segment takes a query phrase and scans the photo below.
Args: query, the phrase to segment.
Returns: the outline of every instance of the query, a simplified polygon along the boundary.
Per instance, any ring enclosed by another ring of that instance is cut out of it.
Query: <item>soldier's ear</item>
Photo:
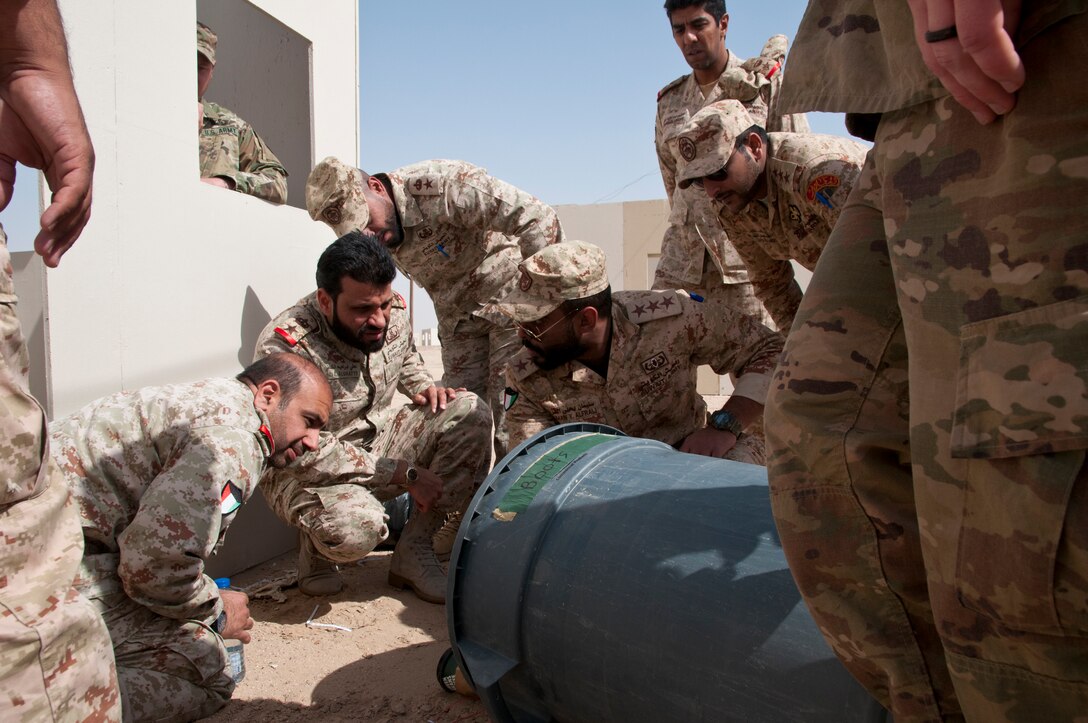
[[[749,135],[745,144],[752,158],[758,162],[762,162],[765,159],[767,147],[763,140],[762,136],[756,132],[749,133]]]
[[[329,319],[333,319],[334,302],[333,297],[325,290],[320,287],[317,291],[317,299],[321,312]]]
[[[385,186],[381,181],[373,176],[369,176],[366,182],[367,189],[372,193],[374,193],[383,196],[387,195]]]
[[[583,333],[588,332],[594,329],[597,323],[599,316],[598,311],[595,307],[589,306],[580,310],[575,316],[575,327],[577,331]]]
[[[267,379],[256,386],[255,397],[255,405],[257,409],[266,413],[266,414],[278,407],[281,394],[281,387],[279,383],[276,379]]]

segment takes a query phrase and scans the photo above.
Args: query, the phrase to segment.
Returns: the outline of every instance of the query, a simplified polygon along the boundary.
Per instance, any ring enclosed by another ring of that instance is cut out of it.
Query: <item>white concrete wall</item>
[[[316,258],[331,239],[326,229],[297,207],[277,207],[244,195],[208,186],[199,181],[196,112],[195,23],[198,15],[196,0],[165,2],[134,0],[61,0],[76,82],[97,154],[92,220],[77,244],[46,277],[46,341],[50,395],[44,402],[54,417],[67,414],[94,398],[122,389],[236,373],[250,358],[256,334],[270,317],[313,289]],[[280,0],[219,0],[217,12],[263,12],[312,43],[311,106],[305,109],[313,134],[310,157],[358,158],[357,4],[351,0],[322,0],[320,14],[309,4]],[[288,168],[295,177],[305,178],[310,168]],[[274,78],[268,77],[268,94],[276,93]],[[208,94],[230,108],[230,98]],[[260,131],[260,118],[246,118]]]

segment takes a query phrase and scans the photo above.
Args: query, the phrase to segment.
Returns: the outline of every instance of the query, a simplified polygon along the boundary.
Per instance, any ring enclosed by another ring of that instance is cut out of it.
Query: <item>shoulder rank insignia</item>
[[[522,349],[509,361],[509,367],[512,375],[517,381],[521,381],[537,371],[537,367],[530,357],[526,349]]]
[[[442,185],[440,180],[437,176],[422,175],[407,179],[406,187],[413,195],[440,195],[442,192]]]
[[[274,332],[283,338],[288,345],[292,347],[296,346],[298,343],[297,339],[284,329],[280,327],[275,327]]]
[[[682,306],[677,292],[672,290],[646,291],[633,293],[622,301],[630,320],[637,324],[641,324],[653,320],[682,314]]]

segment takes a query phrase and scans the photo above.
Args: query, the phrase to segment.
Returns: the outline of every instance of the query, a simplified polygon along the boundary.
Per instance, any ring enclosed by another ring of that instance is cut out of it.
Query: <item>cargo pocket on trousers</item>
[[[960,335],[960,364],[951,438],[951,456],[967,459],[966,486],[956,565],[956,590],[962,605],[1014,629],[1049,634],[1088,633],[1088,497],[1085,458],[1088,435],[1088,296],[964,326]]]

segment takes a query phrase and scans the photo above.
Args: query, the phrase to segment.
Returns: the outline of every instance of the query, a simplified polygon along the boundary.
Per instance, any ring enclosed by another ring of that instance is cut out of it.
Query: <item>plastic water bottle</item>
[[[227,671],[237,685],[245,678],[244,646],[241,641],[233,638],[224,638],[224,643],[227,654]],[[223,577],[215,579],[216,586],[220,589],[230,589],[230,578]]]

